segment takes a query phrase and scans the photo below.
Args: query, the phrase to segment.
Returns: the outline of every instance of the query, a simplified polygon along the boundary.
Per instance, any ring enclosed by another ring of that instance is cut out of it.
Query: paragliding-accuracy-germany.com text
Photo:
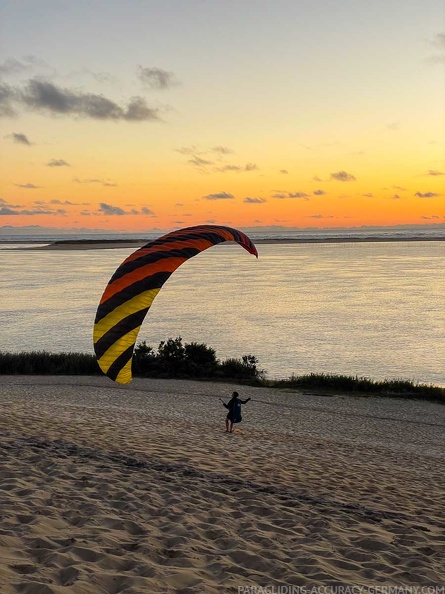
[[[411,585],[401,586],[379,585],[377,586],[372,585],[354,586],[341,585],[325,586],[306,586],[286,585],[248,586],[238,586],[238,594],[445,594],[445,584],[439,585],[409,586]]]

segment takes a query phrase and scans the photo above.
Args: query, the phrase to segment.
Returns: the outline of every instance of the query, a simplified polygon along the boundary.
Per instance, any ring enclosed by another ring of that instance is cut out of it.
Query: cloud
[[[437,170],[429,170],[427,174],[425,175],[432,176],[440,176],[445,175],[445,173]]]
[[[20,62],[14,58],[7,58],[0,66],[0,75],[5,76],[9,75],[23,72],[28,69],[28,66]]]
[[[398,200],[402,198],[397,194],[393,194],[395,195],[390,196],[390,199]]]
[[[445,50],[445,33],[438,33],[435,37],[433,41],[433,44],[438,47]]]
[[[231,149],[230,148],[218,145],[219,146],[215,146],[209,150],[212,152],[218,153],[222,155],[232,154],[234,151]]]
[[[324,181],[316,175],[311,179],[314,181],[319,182]]]
[[[13,106],[17,96],[15,89],[9,85],[5,83],[0,82],[0,117],[11,117],[17,114]]]
[[[305,193],[301,192],[297,192],[293,193],[289,193],[288,195],[288,198],[293,198],[291,199],[297,198],[297,199],[301,198],[307,200],[309,200],[309,196]]]
[[[71,165],[64,160],[62,159],[53,159],[45,165],[52,167],[58,167],[69,166]]]
[[[416,192],[414,195],[420,198],[434,198],[439,196],[439,194],[431,192],[421,193],[423,192]]]
[[[348,173],[345,171],[337,171],[339,172],[331,173],[329,177],[333,180],[345,182],[354,181],[356,181],[356,179],[353,175]]]
[[[100,203],[99,208],[100,213],[110,216],[136,215],[144,214],[150,216],[156,216],[155,213],[146,207],[142,207],[140,212],[134,208],[129,211],[126,211],[120,207],[111,205],[106,203]]]
[[[309,200],[309,196],[305,193],[301,192],[296,192],[292,193],[288,192],[282,192],[280,191],[272,195],[273,198],[278,199],[302,199]]]
[[[52,68],[45,62],[34,56],[26,56],[20,61],[15,58],[7,58],[0,66],[0,76],[13,76],[17,74],[23,74],[30,71],[38,69],[50,70],[50,71],[54,72]]]
[[[100,205],[99,209],[103,214],[120,216],[127,214],[122,208],[104,203],[100,203]]]
[[[29,216],[38,215],[42,215],[67,214],[63,209],[56,211],[39,209],[33,210],[21,210],[19,211],[11,209],[7,207],[0,208],[0,215],[17,215],[21,216],[25,215]]]
[[[18,215],[20,214],[20,212],[11,208],[7,206],[3,206],[1,207],[0,208],[0,214],[1,216]]]
[[[436,49],[440,52],[435,54],[427,58],[427,62],[435,64],[441,64],[445,63],[445,33],[438,33],[434,38],[430,44]]]
[[[138,121],[159,120],[158,110],[149,108],[142,97],[134,97],[129,100],[128,105],[123,107],[103,95],[94,94],[60,87],[49,81],[34,78],[29,80],[24,89],[13,88],[2,84],[0,91],[0,106],[3,106],[3,115],[8,115],[14,107],[19,106],[26,109],[45,112],[51,115],[60,115],[89,118],[98,120],[127,121]]]
[[[189,147],[182,147],[178,149],[175,149],[175,151],[185,155],[191,155],[202,154],[202,151],[199,151],[197,147],[193,145]]]
[[[221,192],[219,193],[211,194],[204,196],[203,195],[203,199],[212,201],[221,200],[232,199],[236,198],[231,194],[226,192]]]
[[[101,178],[89,178],[85,179],[73,178],[74,183],[84,184],[97,183],[104,185],[102,186],[111,187],[117,187],[117,184]]]
[[[25,144],[23,145],[31,146],[31,143],[25,134],[21,133],[13,133],[9,135],[4,138],[9,138],[13,140],[13,142],[20,144]]]
[[[81,206],[79,205],[86,206],[90,204],[88,203],[75,203],[67,200],[63,201],[62,201],[58,199],[52,199],[54,200],[50,200],[50,204],[62,204],[76,206]],[[44,204],[44,202],[41,203]]]
[[[369,198],[373,197],[373,194],[371,193],[366,193],[361,195],[364,197],[369,197]]]
[[[320,189],[318,190],[316,190],[312,193],[317,196],[325,195],[326,193],[326,192]]]
[[[308,215],[307,218],[322,219],[329,219],[336,218],[332,215],[327,215],[318,214],[314,215]]]
[[[42,202],[36,200],[34,209],[24,209],[19,205],[8,204],[4,199],[0,199],[0,215],[7,216],[21,216],[25,215],[29,216],[36,215],[53,215],[66,216],[66,210],[60,208],[55,210],[47,207],[49,206]]]
[[[41,187],[30,183],[26,183],[28,184],[15,184],[15,186],[24,189],[38,189]]]
[[[398,122],[393,122],[386,124],[386,130],[396,131],[400,129],[400,123]]]
[[[278,173],[284,174],[288,174],[288,170],[284,169],[282,169],[278,171],[280,172]]]
[[[243,202],[249,204],[260,204],[265,203],[268,201],[266,199],[259,197],[247,197],[245,198],[244,198]]]
[[[244,166],[242,166],[232,165],[228,164],[221,167],[215,168],[215,171],[222,172],[248,172],[253,171],[258,169],[257,165],[252,163],[248,163]]]
[[[188,164],[189,163],[194,166],[201,168],[208,166],[213,164],[213,162],[201,158],[195,155],[192,159],[188,160]]]
[[[173,73],[164,70],[156,67],[146,67],[138,66],[138,78],[142,81],[144,85],[152,89],[160,90],[164,90],[169,88],[175,84],[174,77]]]

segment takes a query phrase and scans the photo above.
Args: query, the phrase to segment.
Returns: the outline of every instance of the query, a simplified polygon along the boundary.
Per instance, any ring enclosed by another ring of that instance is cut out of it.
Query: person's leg
[[[229,420],[227,417],[225,421],[226,428],[226,432],[229,432]]]
[[[233,432],[233,421],[230,420],[229,423],[230,429],[229,427],[229,432]]]

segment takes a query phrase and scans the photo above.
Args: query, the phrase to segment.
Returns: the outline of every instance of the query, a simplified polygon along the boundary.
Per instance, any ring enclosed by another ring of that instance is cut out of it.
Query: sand
[[[205,594],[248,592],[249,586],[271,594],[297,592],[296,586],[319,587],[348,585],[376,592],[392,587],[445,586],[445,496],[444,449],[445,407],[439,404],[389,399],[315,396],[233,385],[166,380],[136,380],[128,387],[119,387],[104,377],[36,377],[4,376],[0,378],[0,510],[0,593],[5,594],[97,594],[196,593]],[[223,433],[225,410],[217,397],[227,398],[234,388],[253,400],[244,407],[244,421],[233,434]]]

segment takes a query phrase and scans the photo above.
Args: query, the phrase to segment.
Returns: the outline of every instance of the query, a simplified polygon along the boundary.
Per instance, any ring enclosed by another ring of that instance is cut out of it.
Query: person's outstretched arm
[[[241,402],[243,404],[245,404],[251,400],[250,396],[249,398],[248,398],[245,400],[243,401],[242,399]]]

